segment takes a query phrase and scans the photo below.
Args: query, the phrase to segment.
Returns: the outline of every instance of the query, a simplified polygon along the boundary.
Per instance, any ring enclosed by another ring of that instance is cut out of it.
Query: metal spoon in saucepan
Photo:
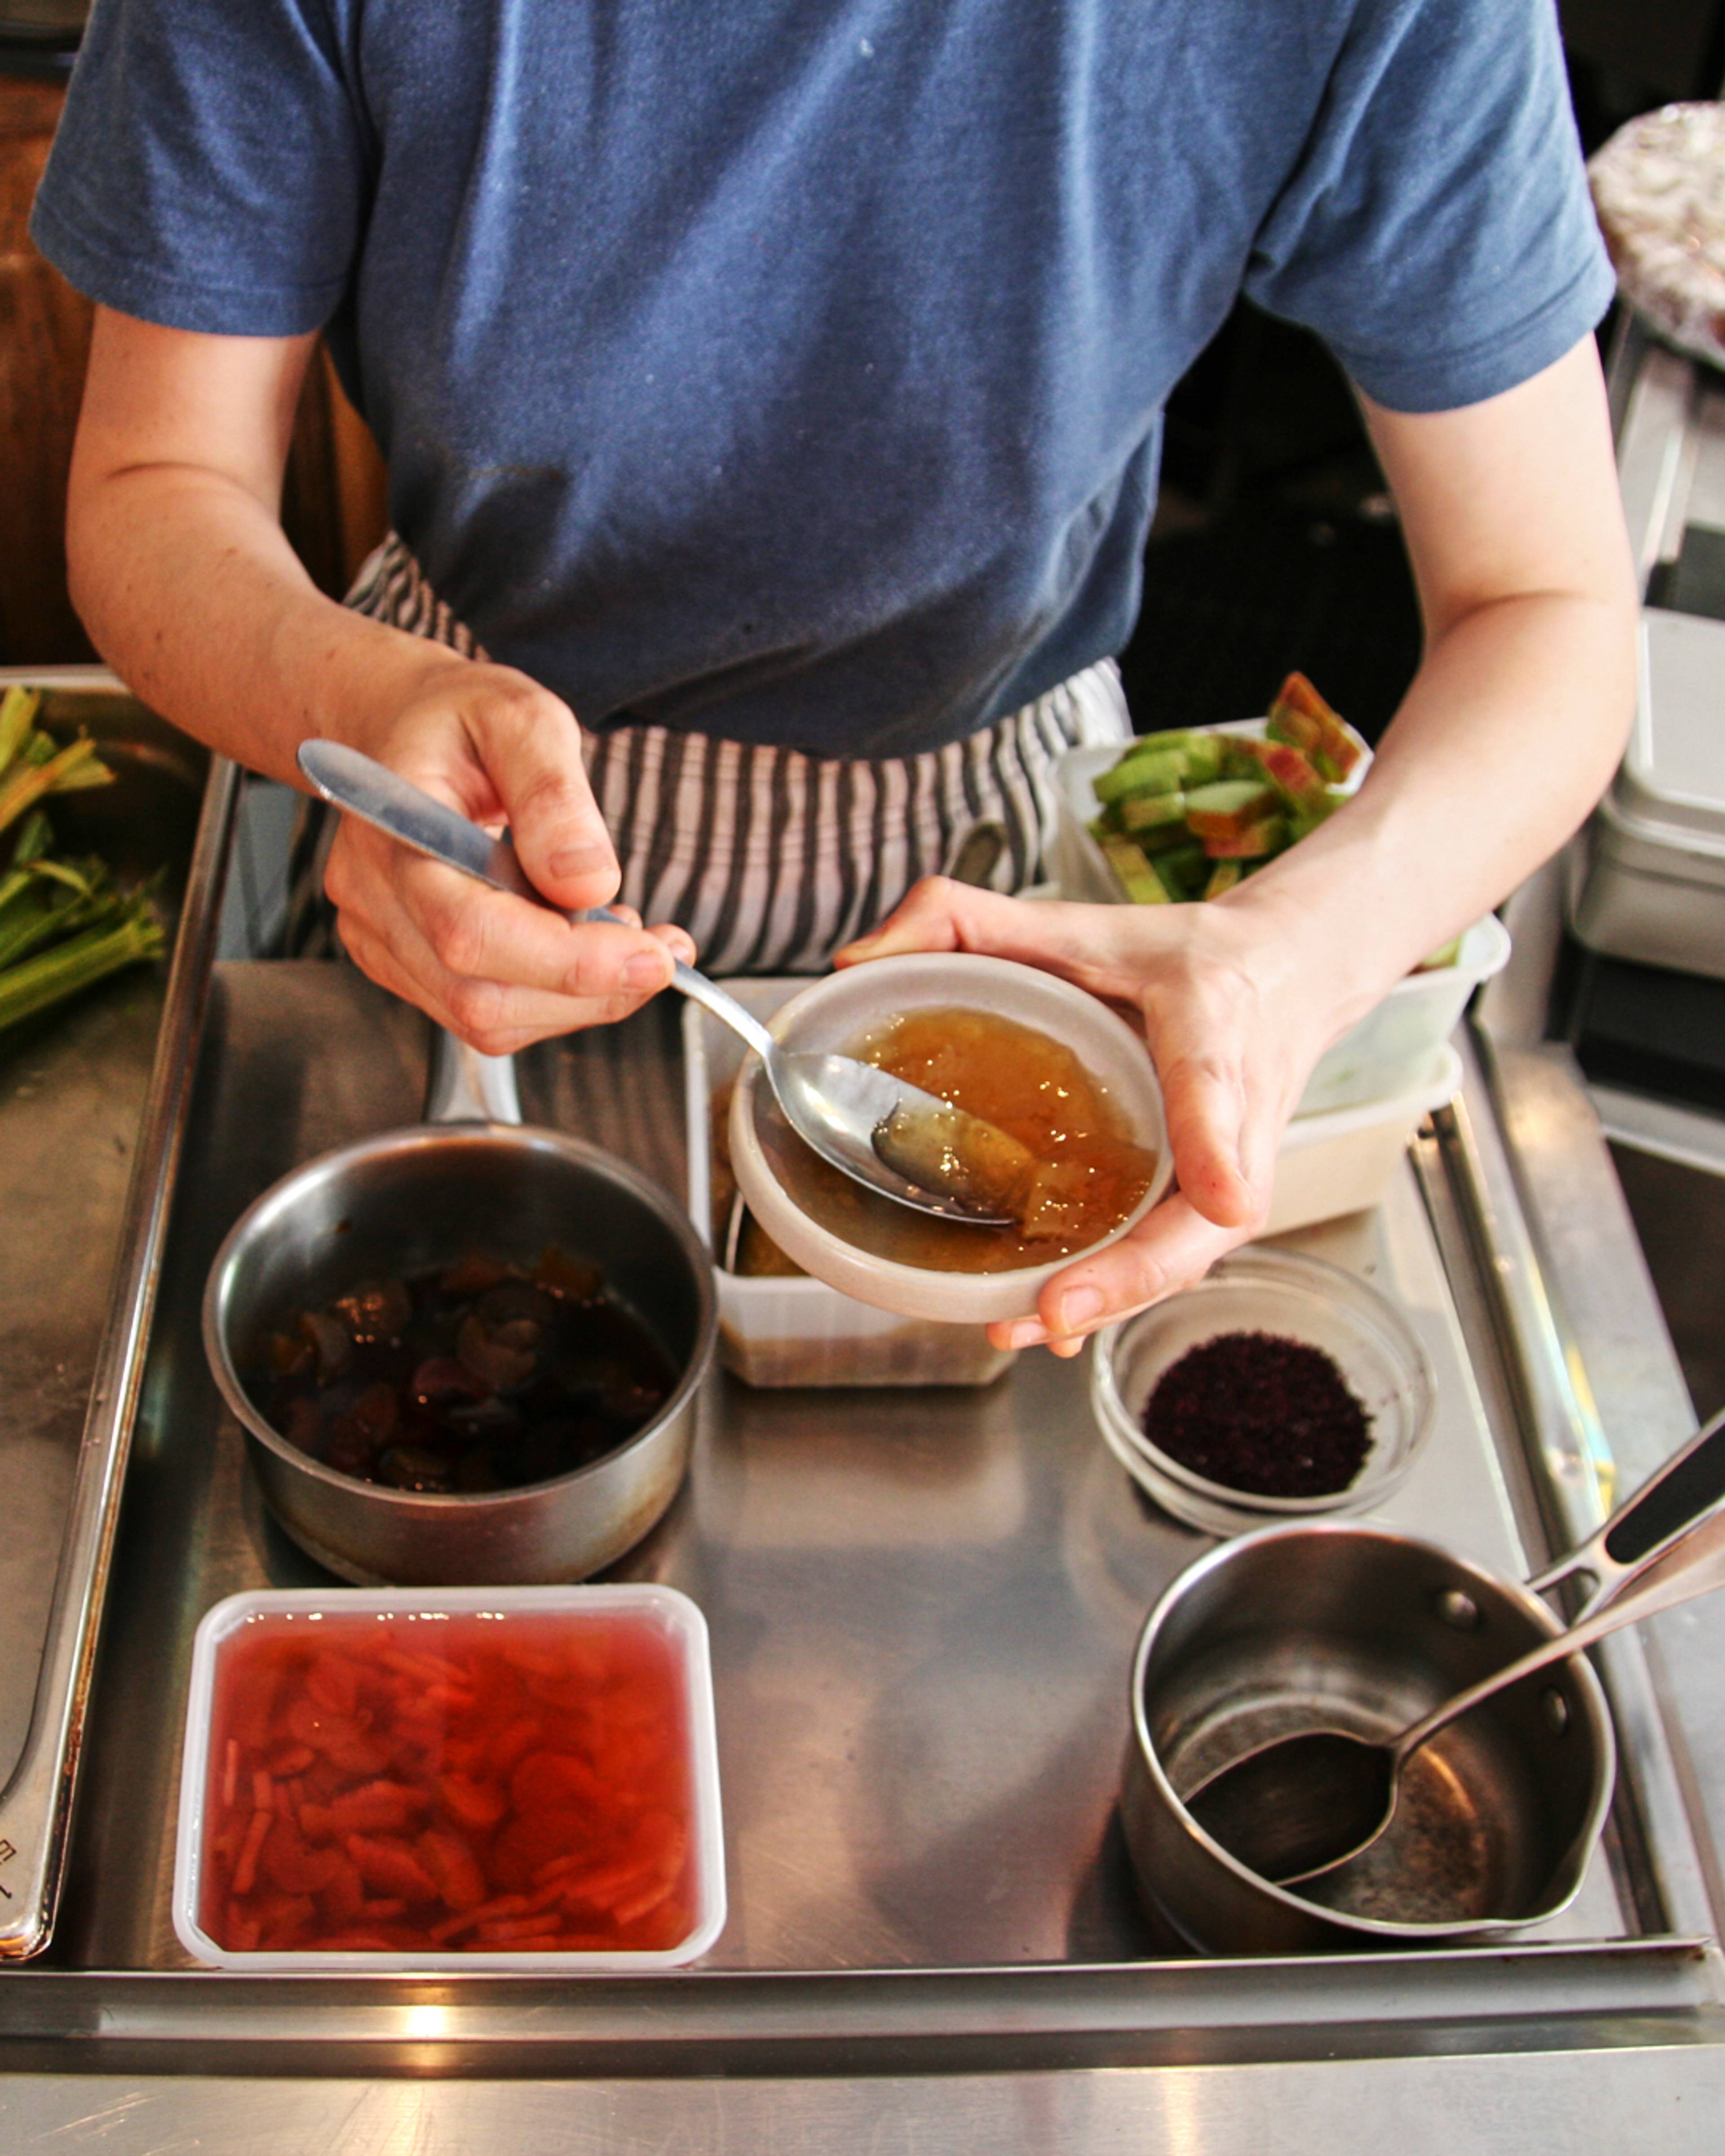
[[[1725,1585],[1725,1414],[1717,1416],[1635,1492],[1590,1539],[1527,1584],[1538,1593],[1574,1574],[1591,1575],[1599,1584],[1569,1628],[1444,1702],[1391,1739],[1374,1742],[1336,1728],[1309,1730],[1271,1741],[1221,1768],[1183,1798],[1186,1810],[1212,1838],[1260,1876],[1286,1887],[1309,1881],[1358,1856],[1384,1833],[1394,1813],[1406,1762],[1429,1738],[1490,1696],[1628,1624]]]
[[[1022,1147],[993,1127],[860,1059],[834,1054],[785,1051],[766,1027],[704,974],[677,961],[672,983],[741,1035],[761,1055],[773,1092],[792,1126],[817,1152],[852,1178],[912,1209],[978,1224],[1007,1224],[1005,1198],[1028,1160]],[[547,905],[526,877],[513,848],[358,751],[328,741],[308,741],[299,751],[300,768],[323,797],[418,851],[496,889]],[[619,917],[600,907],[567,916],[572,921],[615,921]]]

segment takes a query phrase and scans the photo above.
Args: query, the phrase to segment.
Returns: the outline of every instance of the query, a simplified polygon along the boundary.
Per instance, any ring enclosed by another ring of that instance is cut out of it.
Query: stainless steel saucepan
[[[1394,1824],[1363,1860],[1308,1887],[1276,1886],[1251,1870],[1199,1826],[1183,1801],[1214,1772],[1264,1742],[1317,1723],[1373,1735],[1398,1730],[1435,1704],[1558,1634],[1561,1622],[1537,1595],[1430,1543],[1388,1529],[1344,1521],[1262,1529],[1221,1545],[1182,1573],[1151,1614],[1136,1656],[1121,1819],[1142,1893],[1192,1945],[1208,1953],[1270,1953],[1437,1944],[1544,1922],[1574,1897],[1610,1799],[1615,1773],[1614,1736],[1598,1677],[1579,1654],[1502,1692],[1415,1754]]]
[[[511,1067],[439,1035],[424,1123],[362,1139],[300,1166],[258,1199],[231,1229],[212,1267],[203,1309],[206,1351],[222,1394],[242,1426],[269,1509],[300,1548],[342,1578],[358,1584],[495,1584],[579,1580],[611,1563],[637,1543],[667,1510],[686,1472],[701,1381],[710,1364],[717,1323],[710,1258],[682,1212],[649,1179],[596,1147],[556,1131],[521,1127]],[[542,1483],[485,1494],[416,1493],[360,1481],[316,1461],[271,1428],[248,1394],[239,1373],[254,1363],[259,1340],[294,1311],[316,1308],[365,1276],[413,1275],[474,1251],[530,1265],[548,1245],[600,1266],[607,1291],[649,1329],[680,1375],[659,1413],[619,1448],[572,1473]]]

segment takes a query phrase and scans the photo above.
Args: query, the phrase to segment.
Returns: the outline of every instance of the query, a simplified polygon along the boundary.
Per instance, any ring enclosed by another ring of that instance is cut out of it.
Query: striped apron
[[[1078,674],[1016,712],[942,748],[896,760],[827,758],[637,723],[583,737],[588,775],[623,869],[620,896],[649,923],[675,922],[691,932],[704,968],[713,973],[796,973],[823,971],[833,951],[885,916],[920,877],[947,870],[968,833],[988,821],[1004,834],[991,885],[1014,892],[1045,880],[1057,821],[1055,760],[1068,748],[1125,740],[1132,731],[1117,668],[1106,660]],[[346,603],[364,614],[481,660],[487,655],[429,586],[405,545],[393,533],[365,564]],[[334,823],[308,803],[295,844],[288,948],[300,956],[329,948],[330,921],[321,875]]]

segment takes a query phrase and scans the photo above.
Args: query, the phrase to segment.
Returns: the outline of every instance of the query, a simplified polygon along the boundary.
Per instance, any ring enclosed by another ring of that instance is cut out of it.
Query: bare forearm
[[[1543,593],[1501,600],[1464,613],[1435,641],[1355,802],[1227,901],[1265,912],[1283,926],[1293,950],[1328,952],[1328,967],[1368,1004],[1425,955],[1501,901],[1574,831],[1608,782],[1625,741],[1635,696],[1632,611],[1625,598]]]
[[[231,479],[193,467],[165,464],[125,470],[74,489],[68,542],[74,599],[99,650],[138,694],[175,722],[224,754],[276,778],[299,783],[293,753],[311,733],[361,740],[367,718],[404,700],[439,670],[467,664],[452,653],[351,613],[317,592],[268,509]]]

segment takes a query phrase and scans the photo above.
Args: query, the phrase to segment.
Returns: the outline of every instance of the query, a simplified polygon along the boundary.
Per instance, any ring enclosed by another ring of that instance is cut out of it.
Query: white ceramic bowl
[[[1117,1015],[1086,992],[1037,968],[985,957],[941,952],[880,959],[824,978],[783,1004],[770,1021],[774,1035],[793,1049],[844,1052],[873,1028],[910,1009],[951,1007],[981,1010],[1040,1029],[1069,1046],[1119,1107],[1132,1138],[1155,1155],[1158,1166],[1150,1188],[1128,1219],[1092,1250],[1117,1240],[1163,1195],[1173,1173],[1159,1086],[1145,1045]],[[756,1086],[763,1081],[758,1059],[749,1056],[733,1096],[730,1126],[732,1163],[746,1201],[762,1228],[810,1276],[880,1309],[952,1322],[983,1323],[1031,1315],[1047,1280],[1084,1253],[995,1273],[969,1274],[915,1267],[860,1250],[809,1217],[787,1192],[761,1142],[756,1127]]]

